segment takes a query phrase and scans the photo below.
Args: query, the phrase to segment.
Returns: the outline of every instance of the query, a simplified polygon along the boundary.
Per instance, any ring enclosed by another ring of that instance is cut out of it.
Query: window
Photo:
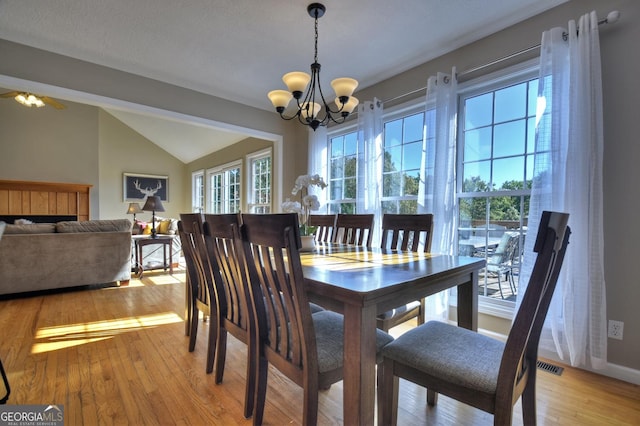
[[[514,301],[518,286],[519,267],[526,231],[534,157],[537,91],[537,69],[530,70],[474,85],[460,92],[458,132],[458,253],[465,255],[486,257],[488,267],[480,277],[480,295],[501,300]]]
[[[207,170],[208,196],[208,205],[207,212],[215,214],[232,213],[240,212],[241,200],[241,188],[240,184],[241,178],[241,162],[237,161],[220,167]]]
[[[328,192],[329,196],[328,205],[330,214],[338,213],[351,214],[356,213],[357,170],[357,157],[358,153],[357,132],[353,131],[345,134],[330,138],[329,160],[330,168],[329,173]]]
[[[385,122],[383,145],[384,153],[383,174],[382,213],[399,214],[417,214],[417,200],[420,178],[425,175],[421,171],[423,144],[424,112],[419,112]]]
[[[404,213],[409,214],[417,212],[418,187],[421,179],[424,175],[420,170],[423,157],[424,103],[413,104],[385,113],[383,144],[384,153],[382,201],[382,213]],[[347,132],[330,136],[329,141],[330,164],[329,177],[329,213],[356,213],[357,183],[358,170],[357,159],[359,154],[357,131],[347,131]]]
[[[204,212],[205,206],[205,189],[204,172],[202,169],[201,171],[193,172],[192,175],[192,212]]]
[[[249,199],[248,204],[249,212],[254,213],[266,214],[271,212],[272,186],[272,161],[271,150],[267,150],[247,157],[247,161],[249,165],[250,175],[247,181],[250,183],[249,192]]]

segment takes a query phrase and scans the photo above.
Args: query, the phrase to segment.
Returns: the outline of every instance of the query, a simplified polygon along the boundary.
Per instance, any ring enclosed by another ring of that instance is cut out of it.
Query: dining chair
[[[511,231],[503,234],[498,245],[494,251],[487,256],[486,270],[488,274],[491,274],[497,277],[499,293],[502,299],[505,299],[501,279],[503,275],[505,280],[509,285],[512,294],[515,295],[516,293],[515,283],[513,277],[513,267],[516,267],[517,258],[520,252],[519,246],[520,244],[520,233]]]
[[[266,397],[269,363],[303,389],[303,425],[313,425],[317,423],[319,389],[325,389],[343,378],[344,322],[341,314],[327,310],[312,314],[306,292],[299,253],[300,241],[297,214],[243,215],[238,243],[242,252],[246,283],[253,307],[254,318],[250,344],[257,352],[258,363],[256,384],[257,388],[253,420],[254,425],[262,423]],[[377,329],[376,342],[377,351],[394,339],[387,334]]]
[[[431,248],[433,220],[433,214],[384,214],[382,220],[381,248],[386,249],[418,252],[421,248],[424,253],[430,252]],[[416,317],[419,325],[424,323],[425,309],[425,298],[408,303],[379,315],[377,319],[377,327],[387,333],[389,329]]]
[[[209,263],[210,269],[205,272],[212,275],[215,288],[216,317],[211,317],[210,322],[216,322],[215,331],[215,383],[220,384],[223,380],[225,366],[227,346],[227,337],[229,333],[244,344],[249,345],[249,325],[252,315],[241,276],[239,261],[234,238],[240,222],[240,214],[205,214],[203,223],[205,250]],[[254,352],[247,350],[246,377],[244,414],[247,419],[252,415],[255,384],[254,385],[255,374],[251,369],[255,364],[251,357]]]
[[[215,301],[211,298],[214,292],[212,280],[207,275],[205,271],[207,267],[204,262],[208,261],[205,254],[201,252],[202,244],[198,239],[202,240],[203,221],[200,213],[180,214],[180,220],[177,225],[184,257],[187,275],[188,295],[187,311],[189,324],[189,352],[193,352],[195,348],[200,311],[205,318],[215,316]],[[216,334],[216,321],[209,320],[209,331],[206,370],[208,374],[212,371],[215,350]]]
[[[374,219],[374,214],[337,214],[335,229],[333,236],[333,242],[347,244],[371,247]]]
[[[1,358],[0,361],[0,373],[5,389],[5,395],[0,398],[0,404],[5,404],[9,397],[11,392],[11,390],[7,375],[3,366]],[[1,241],[6,225],[5,221],[0,221],[0,239]]]
[[[308,218],[308,225],[316,228],[315,235],[315,241],[320,242],[328,243],[332,241],[333,234],[336,222],[336,214],[326,215],[311,214]]]
[[[396,423],[398,403],[398,384],[400,377],[427,388],[427,405],[435,406],[438,392],[492,414],[496,425],[512,425],[513,406],[521,396],[523,421],[524,425],[534,425],[536,421],[536,406],[535,391],[538,347],[541,331],[562,265],[569,238],[568,214],[544,211],[542,215],[534,249],[537,255],[528,285],[505,343],[470,330],[437,321],[430,321],[405,333],[383,349],[383,378],[379,395],[379,423],[387,425]]]

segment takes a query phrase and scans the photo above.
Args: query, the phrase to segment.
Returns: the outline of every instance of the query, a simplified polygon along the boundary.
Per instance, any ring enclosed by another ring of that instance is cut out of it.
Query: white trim
[[[251,153],[245,155],[245,162],[246,166],[245,177],[246,180],[245,189],[247,195],[245,201],[244,205],[247,211],[251,213],[251,205],[254,204],[253,177],[253,171],[252,162],[258,159],[267,158],[267,157],[271,159],[271,186],[270,191],[271,195],[270,206],[269,205],[270,211],[273,211],[274,183],[274,165],[273,152],[272,148],[267,148]]]
[[[195,206],[194,202],[197,195],[195,192],[195,185],[194,185],[196,177],[202,177],[203,195],[203,201],[202,199],[203,205],[199,208],[201,208],[201,213],[205,211],[207,199],[206,188],[206,174],[204,169],[200,169],[192,172],[191,181],[191,202],[192,206],[190,210],[195,211]]]
[[[600,375],[630,383],[640,385],[640,370],[637,370],[622,366],[610,363],[607,363],[607,366],[603,369],[598,370],[584,366],[574,367],[570,367],[588,371]],[[557,353],[540,348],[538,353],[539,357],[547,359],[563,366],[569,366],[567,363],[559,358]],[[508,336],[485,329],[478,329],[479,333],[503,342],[506,342]],[[450,324],[455,325],[457,324],[455,322],[449,321]]]
[[[595,369],[585,366],[575,367],[601,375],[638,385],[640,385],[640,370],[637,370],[622,366],[610,363],[607,363],[607,366],[603,369]],[[565,361],[561,360],[556,353],[540,348],[539,351],[539,356],[551,360],[560,364],[568,365]]]

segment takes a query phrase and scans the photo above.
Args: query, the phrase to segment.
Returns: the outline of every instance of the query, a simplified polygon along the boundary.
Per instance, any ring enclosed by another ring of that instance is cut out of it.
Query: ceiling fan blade
[[[45,103],[55,108],[56,109],[64,109],[67,107],[64,105],[52,98],[44,96],[39,98]]]
[[[22,92],[16,91],[12,91],[6,93],[0,94],[0,98],[13,98]]]

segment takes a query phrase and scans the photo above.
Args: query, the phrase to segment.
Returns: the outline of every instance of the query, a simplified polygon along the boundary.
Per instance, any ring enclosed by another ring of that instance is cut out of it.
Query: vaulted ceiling
[[[280,77],[286,72],[296,70],[306,71],[313,60],[314,27],[306,9],[307,3],[288,0],[65,0],[48,1],[28,0],[18,1],[0,0],[0,38],[162,81],[267,110],[273,109],[265,94],[272,89],[285,88]],[[326,14],[319,21],[318,60],[322,65],[322,84],[328,89],[330,79],[343,76],[355,77],[364,88],[556,6],[567,0],[325,0]],[[158,125],[146,114],[108,111],[126,124],[186,163],[211,151],[211,138],[229,144],[246,137],[242,133],[223,131],[171,121]],[[204,140],[201,144],[195,143],[190,153],[173,139],[176,132],[190,132],[190,140]]]

